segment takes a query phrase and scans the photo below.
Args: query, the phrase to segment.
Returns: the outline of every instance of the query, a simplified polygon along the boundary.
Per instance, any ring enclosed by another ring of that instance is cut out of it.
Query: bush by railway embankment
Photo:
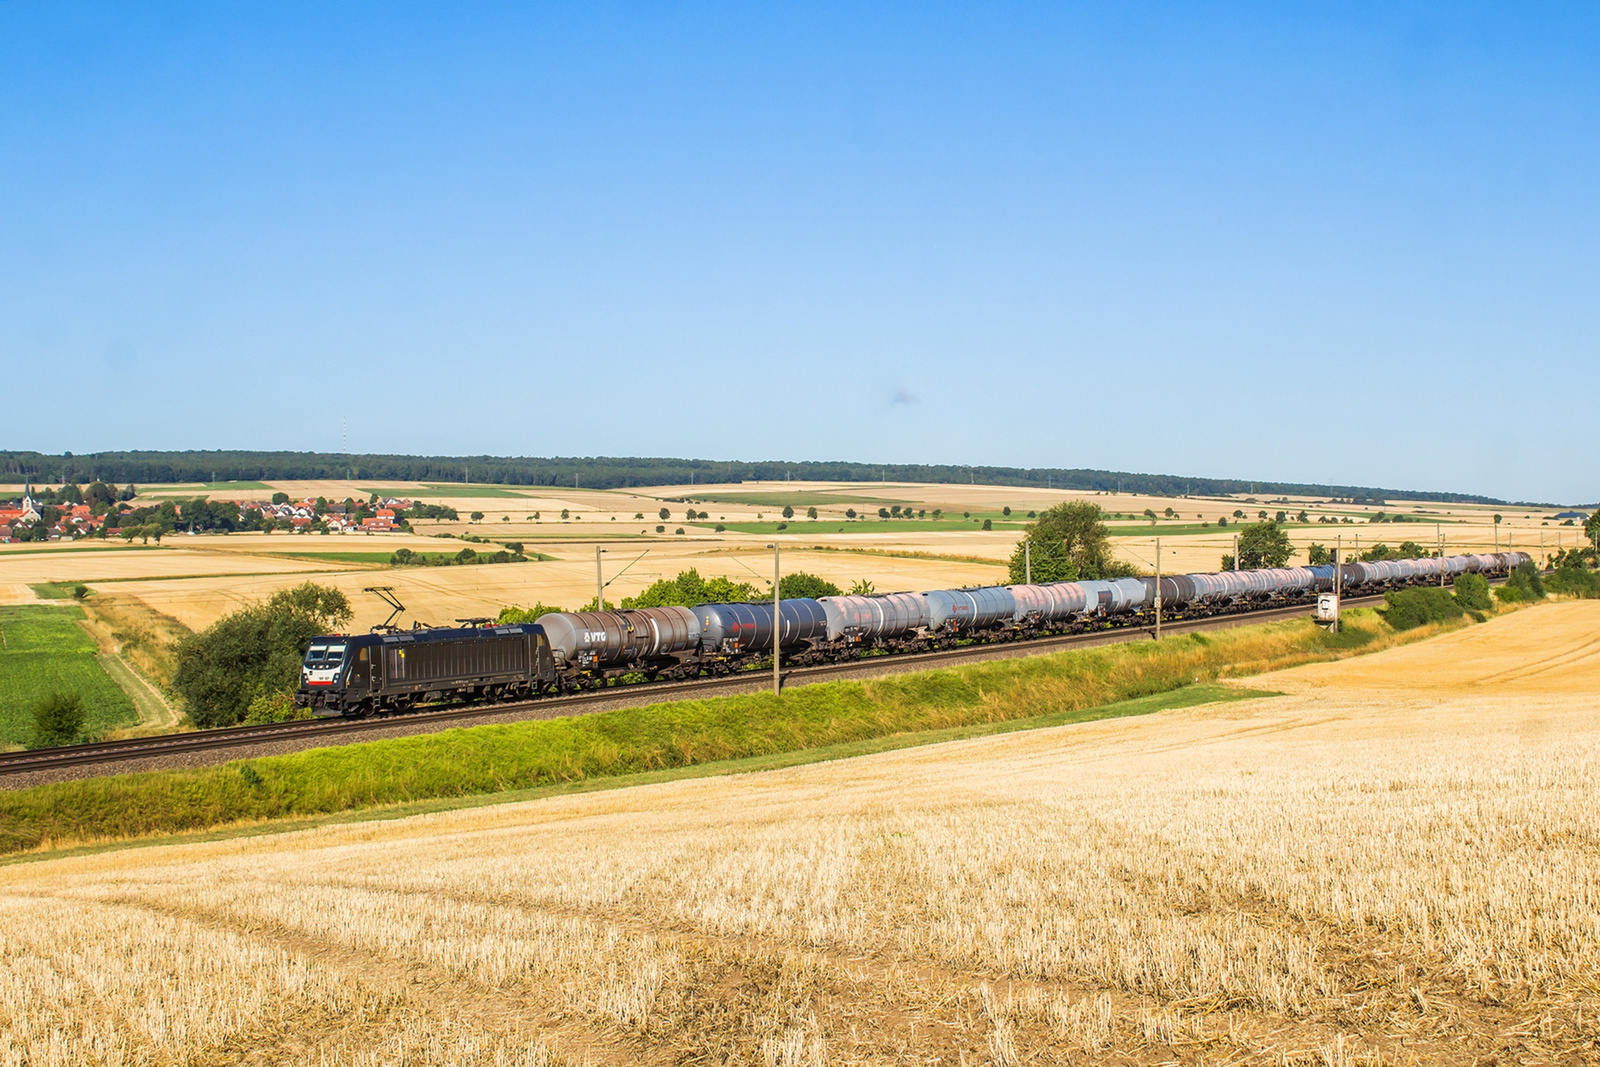
[[[1429,627],[1398,635],[1369,610],[1347,614],[1345,632],[1332,637],[1306,621],[1281,622],[920,672],[869,681],[809,685],[775,696],[756,694],[658,704],[593,715],[474,727],[247,760],[202,769],[165,771],[86,779],[0,793],[0,853],[198,830],[237,824],[577,784],[743,759],[805,753],[817,759],[945,739],[952,730],[971,732],[1061,723],[1158,709],[1174,702],[1117,704],[1206,682],[1383,648],[1433,632]]]

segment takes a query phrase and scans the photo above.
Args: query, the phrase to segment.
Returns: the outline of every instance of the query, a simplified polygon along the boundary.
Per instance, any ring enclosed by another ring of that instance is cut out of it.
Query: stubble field
[[[1600,603],[1542,606],[1390,652],[1251,679],[1287,695],[909,750],[823,765],[200,845],[158,847],[14,866],[0,873],[0,1054],[5,1063],[946,1063],[1378,1063],[1594,1062],[1600,974],[1600,726]]]

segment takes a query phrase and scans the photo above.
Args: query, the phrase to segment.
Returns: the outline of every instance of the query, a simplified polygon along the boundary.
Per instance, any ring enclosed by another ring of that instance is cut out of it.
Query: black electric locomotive
[[[296,704],[326,715],[359,715],[378,710],[401,710],[421,703],[442,700],[507,700],[538,695],[557,684],[556,665],[543,626],[524,624],[384,632],[355,636],[330,635],[314,639],[304,657],[300,684],[295,695]]]

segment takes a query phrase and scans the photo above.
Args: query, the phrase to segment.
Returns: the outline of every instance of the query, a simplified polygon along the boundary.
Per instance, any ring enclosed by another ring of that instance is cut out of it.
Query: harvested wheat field
[[[282,835],[27,863],[0,872],[0,1057],[7,1063],[620,1064],[643,1063],[1594,1063],[1600,1006],[1600,848],[1593,816],[1600,807],[1600,603],[1545,605],[1390,652],[1251,679],[1288,695],[941,745],[777,772],[691,781]]]
[[[595,597],[594,545],[541,546],[555,560],[462,567],[401,568],[377,571],[370,568],[336,573],[333,565],[300,564],[292,573],[240,575],[218,574],[179,580],[126,580],[93,589],[130,596],[198,631],[226,614],[309,579],[344,590],[355,613],[352,633],[384,621],[391,609],[364,588],[389,585],[409,610],[402,623],[417,619],[443,626],[458,618],[496,615],[507,605],[579,607]],[[609,604],[636,594],[655,581],[694,567],[705,577],[720,576],[761,586],[772,573],[771,550],[688,540],[611,549],[605,559],[608,579],[615,579],[605,593]],[[804,568],[848,588],[857,579],[869,579],[882,590],[939,588],[968,584],[990,584],[1005,577],[1005,570],[992,564],[843,552],[790,551],[783,554],[786,572]],[[460,549],[460,543],[408,538],[406,544],[431,551]],[[390,546],[381,537],[349,539],[358,548]],[[651,551],[618,577],[620,571],[647,549]]]

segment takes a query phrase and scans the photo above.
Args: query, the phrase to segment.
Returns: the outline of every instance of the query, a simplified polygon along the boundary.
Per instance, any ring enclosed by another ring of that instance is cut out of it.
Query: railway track
[[[640,682],[556,697],[489,704],[469,704],[355,720],[332,719],[288,721],[0,754],[0,781],[12,775],[91,766],[113,767],[133,761],[292,742],[299,748],[359,741],[363,735],[399,725],[443,729],[535,711],[537,719],[581,714],[668,699],[685,699],[762,690],[771,684],[771,670],[757,669],[724,676],[672,682]],[[839,663],[793,668],[782,672],[785,686],[880,676],[971,662],[1131,641],[1153,636],[1150,626],[1131,624],[1082,633],[976,645],[928,652],[868,657]],[[1309,604],[1163,622],[1163,634],[1178,634],[1306,616]],[[1381,602],[1382,596],[1348,597],[1344,604],[1352,607]]]

